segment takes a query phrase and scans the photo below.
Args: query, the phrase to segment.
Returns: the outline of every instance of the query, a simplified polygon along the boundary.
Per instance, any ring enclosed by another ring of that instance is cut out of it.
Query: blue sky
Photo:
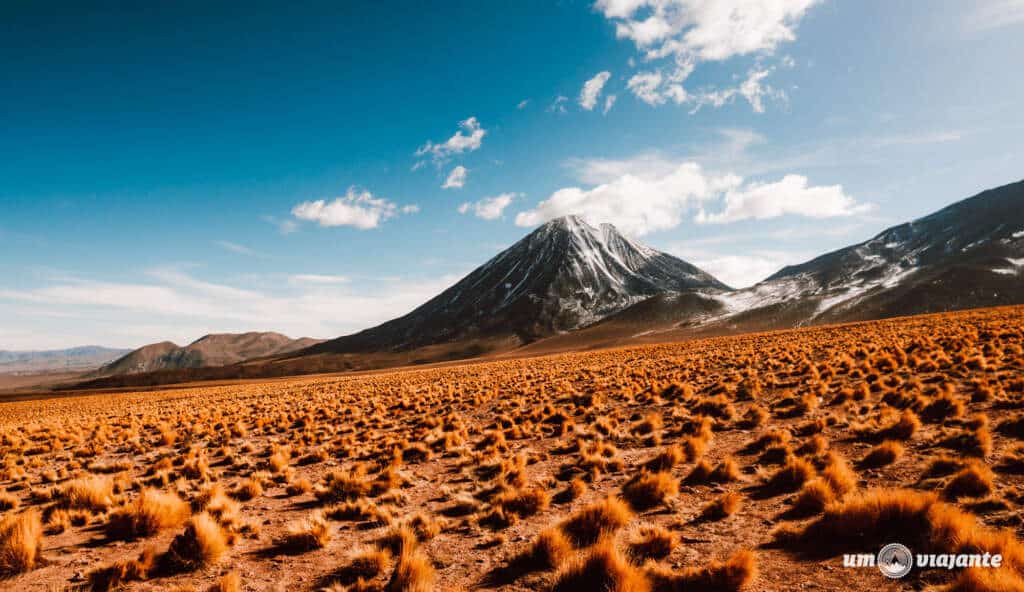
[[[1024,84],[1019,38],[1024,32],[1024,2],[946,2],[603,0],[595,2],[295,3],[167,3],[157,8],[78,2],[63,7],[8,3],[0,9],[0,120],[0,349],[60,348],[87,343],[131,347],[167,338],[184,344],[208,332],[266,330],[325,338],[353,332],[410,310],[550,217],[572,212],[615,224],[640,240],[694,262],[734,286],[750,285],[783,266],[846,245],[980,191],[1021,179]]]

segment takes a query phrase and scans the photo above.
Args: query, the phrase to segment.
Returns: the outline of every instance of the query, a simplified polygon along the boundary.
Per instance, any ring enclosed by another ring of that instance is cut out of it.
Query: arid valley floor
[[[1011,307],[611,350],[346,376],[313,377],[145,392],[77,396],[0,404],[0,509],[0,588],[11,590],[512,590],[718,591],[861,590],[1023,590],[1022,508],[1024,491],[1024,307]],[[872,553],[895,541],[918,553],[1002,553],[1002,568],[914,570],[902,580],[888,580],[873,568],[843,568],[842,553]]]

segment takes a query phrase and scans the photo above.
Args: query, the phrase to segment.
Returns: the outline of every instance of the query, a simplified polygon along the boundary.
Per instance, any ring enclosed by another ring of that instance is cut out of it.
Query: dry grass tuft
[[[974,516],[952,505],[941,502],[935,494],[899,489],[878,489],[854,496],[841,503],[829,505],[821,517],[802,528],[781,528],[776,533],[776,541],[782,545],[799,548],[810,554],[826,556],[836,553],[855,552],[859,549],[876,548],[894,540],[899,540],[919,553],[999,553],[1003,555],[1003,564],[1017,570],[1024,568],[1024,546],[1011,534],[989,530],[980,525]]]
[[[703,507],[697,519],[699,521],[719,521],[732,515],[740,508],[742,497],[738,492],[726,492],[717,497]]]
[[[742,550],[735,553],[724,562],[713,562],[705,566],[674,571],[658,566],[654,566],[648,570],[653,592],[671,592],[689,590],[709,592],[737,592],[747,587],[756,575],[757,567],[756,556],[750,550]]]
[[[143,490],[135,501],[113,513],[107,524],[107,536],[114,539],[131,539],[153,535],[163,529],[179,527],[190,515],[189,506],[175,494],[147,488]]]
[[[794,492],[815,476],[815,467],[808,461],[798,457],[791,457],[782,467],[772,474],[764,486],[769,492],[778,493]]]
[[[859,463],[862,468],[876,468],[892,464],[902,456],[904,452],[904,446],[899,442],[892,440],[887,440],[871,449],[865,457]]]
[[[612,539],[604,539],[580,557],[570,563],[557,574],[552,592],[574,592],[586,590],[609,592],[647,592],[651,590],[650,584],[644,573],[630,564],[616,548]]]
[[[671,554],[678,542],[678,537],[672,532],[663,527],[655,525],[645,525],[633,530],[628,538],[628,555],[638,563],[651,559],[662,559]]]
[[[93,476],[72,480],[65,484],[58,493],[59,498],[62,506],[74,509],[85,509],[93,511],[104,511],[114,503],[114,480],[108,476]]]
[[[540,532],[530,548],[524,560],[531,566],[540,569],[557,569],[565,563],[573,554],[572,545],[560,529],[550,528]]]
[[[92,570],[85,577],[91,592],[104,592],[121,588],[128,582],[144,580],[148,578],[156,563],[156,557],[155,550],[151,547],[147,547],[138,558],[119,561],[107,566]]]
[[[288,553],[300,553],[324,547],[331,540],[332,534],[330,525],[324,516],[323,512],[318,510],[303,518],[289,525],[282,537],[278,540],[276,545],[279,550]]]
[[[28,571],[34,568],[39,560],[39,555],[42,542],[42,524],[39,512],[33,508],[19,514],[6,516],[0,523],[0,576],[9,576]]]
[[[576,547],[586,547],[594,544],[603,535],[614,533],[628,523],[632,518],[632,513],[625,503],[616,498],[608,497],[601,501],[581,509],[560,524],[560,528],[566,534]]]
[[[994,476],[988,467],[974,460],[958,472],[948,481],[942,491],[942,497],[947,500],[956,500],[962,497],[981,497],[987,495],[993,491]]]
[[[665,503],[678,495],[678,484],[675,478],[668,472],[660,472],[654,473],[640,472],[622,486],[622,494],[633,509],[640,510],[648,509]]]
[[[172,542],[164,558],[169,568],[173,571],[191,571],[201,566],[216,563],[227,549],[228,539],[220,524],[211,516],[204,512],[192,517],[187,524],[184,532],[178,535]]]
[[[389,592],[433,592],[436,573],[432,564],[421,550],[414,548],[405,548],[400,555],[395,569],[387,588]]]

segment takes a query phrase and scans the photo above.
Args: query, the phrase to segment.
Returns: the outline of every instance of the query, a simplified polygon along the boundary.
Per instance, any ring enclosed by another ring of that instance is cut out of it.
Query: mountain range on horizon
[[[458,359],[512,351],[526,346],[536,352],[555,342],[571,347],[627,343],[632,339],[684,339],[688,337],[786,328],[1024,302],[1024,185],[1023,181],[985,191],[918,219],[886,229],[869,240],[785,268],[753,286],[736,291],[694,265],[622,235],[612,224],[593,225],[574,215],[548,221],[432,299],[403,316],[353,334],[315,343],[278,336],[237,353],[226,353],[231,347],[208,336],[182,349],[167,342],[142,347],[96,372],[106,375],[234,365],[259,373],[252,360],[276,357],[268,363],[278,372],[363,368]]]
[[[96,368],[130,352],[132,350],[121,348],[111,348],[93,345],[84,345],[64,349],[48,350],[0,350],[0,374],[18,374],[85,371]]]

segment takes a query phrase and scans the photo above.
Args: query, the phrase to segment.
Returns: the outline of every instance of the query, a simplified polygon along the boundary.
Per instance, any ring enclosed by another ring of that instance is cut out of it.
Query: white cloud
[[[682,86],[699,63],[724,61],[739,56],[756,55],[760,58],[773,55],[781,44],[795,40],[797,25],[816,0],[598,0],[595,6],[607,18],[615,23],[617,38],[632,40],[646,62],[662,64],[636,74],[629,80],[628,87],[637,98],[653,106],[671,101],[677,104],[696,102],[695,110],[703,105],[722,106],[737,94],[743,95],[757,112],[763,111],[763,98],[779,93],[762,82],[772,69],[757,67],[738,88],[722,89],[708,88],[692,94]],[[784,63],[792,63],[785,56]]]
[[[790,174],[773,183],[752,183],[745,186],[736,185],[724,193],[724,208],[721,212],[709,214],[702,209],[694,220],[700,223],[725,223],[748,219],[762,219],[773,218],[789,214],[815,218],[825,218],[856,215],[868,212],[871,208],[870,204],[861,204],[845,193],[841,185],[808,187],[808,179],[801,175]]]
[[[964,3],[972,8],[971,12],[963,19],[964,29],[969,32],[981,32],[1004,27],[1024,24],[1024,0],[977,0],[972,3]]]
[[[447,177],[442,186],[443,189],[458,188],[462,188],[465,184],[468,173],[468,169],[461,165],[460,165],[453,168]]]
[[[404,206],[400,209],[396,204],[383,198],[374,197],[370,192],[350,187],[345,196],[336,198],[329,202],[323,199],[303,202],[293,207],[291,213],[297,219],[316,222],[321,226],[329,227],[338,226],[351,226],[361,229],[369,229],[376,228],[383,221],[393,217],[399,212],[408,213],[418,211],[418,206]]]
[[[771,69],[754,69],[749,73],[748,78],[739,86],[739,92],[749,103],[755,112],[760,113],[764,113],[763,97],[779,92],[762,82],[771,73]]]
[[[609,112],[614,105],[618,97],[614,94],[606,95],[604,106],[602,110],[602,114],[605,115]]]
[[[806,12],[817,0],[685,0],[653,0],[622,2],[614,0],[598,0],[596,6],[606,17],[615,21],[617,37],[631,39],[638,47],[646,50],[648,59],[672,55],[693,56],[705,61],[721,61],[732,57],[761,52],[772,53],[781,43],[795,40],[795,27]]]
[[[480,124],[476,117],[471,116],[459,123],[459,129],[447,140],[441,143],[435,143],[429,140],[414,153],[418,157],[430,156],[436,164],[444,164],[451,156],[477,150],[482,146],[482,142],[487,132]],[[421,166],[422,162],[417,164],[415,168]]]
[[[406,313],[458,280],[459,273],[420,279],[405,278],[391,282],[343,282],[341,276],[293,275],[288,283],[274,282],[266,289],[246,288],[206,281],[172,268],[151,269],[140,281],[120,282],[57,278],[38,288],[21,290],[0,290],[0,317],[13,319],[0,332],[0,338],[11,338],[3,347],[31,348],[35,343],[48,345],[49,334],[67,336],[65,343],[100,343],[104,345],[136,347],[145,343],[168,339],[180,344],[187,343],[206,333],[275,330],[294,337],[305,336],[328,338],[351,333]],[[44,308],[53,319],[31,317],[22,327],[13,312],[26,306]]]
[[[529,105],[530,101],[529,99],[525,99],[521,101],[516,106],[517,110],[522,110],[526,108]]]
[[[581,107],[585,110],[590,111],[594,109],[604,87],[611,75],[609,71],[601,71],[593,77],[585,82],[581,90],[578,101]]]
[[[776,183],[745,183],[740,176],[730,173],[708,173],[699,163],[692,161],[674,161],[655,153],[646,153],[626,160],[579,159],[566,163],[588,187],[567,187],[556,191],[533,208],[519,213],[515,220],[518,226],[533,226],[563,215],[577,214],[596,222],[610,222],[627,234],[638,236],[677,227],[695,210],[698,223],[724,223],[750,218],[763,218],[791,214],[814,217],[846,216],[865,212],[869,207],[844,194],[841,186],[809,187],[806,177],[788,174]],[[723,211],[709,214],[710,206],[720,205]]]
[[[623,174],[609,181],[590,188],[570,187],[560,189],[532,209],[519,213],[515,221],[518,226],[534,226],[551,219],[570,214],[577,214],[596,222],[610,222],[627,234],[637,236],[678,226],[691,206],[714,196],[722,184],[730,182],[728,177],[708,177],[697,163],[684,162],[665,174],[650,174],[649,170]]]
[[[471,212],[479,218],[487,220],[493,220],[499,218],[514,199],[523,195],[513,192],[507,192],[498,195],[484,198],[476,202],[467,202],[460,205],[457,210],[461,214],[466,214]]]
[[[691,249],[684,244],[670,247],[668,251],[699,267],[733,288],[743,288],[753,285],[775,273],[785,266],[806,261],[810,256],[804,252],[770,251],[760,250],[754,255],[724,254]]]

